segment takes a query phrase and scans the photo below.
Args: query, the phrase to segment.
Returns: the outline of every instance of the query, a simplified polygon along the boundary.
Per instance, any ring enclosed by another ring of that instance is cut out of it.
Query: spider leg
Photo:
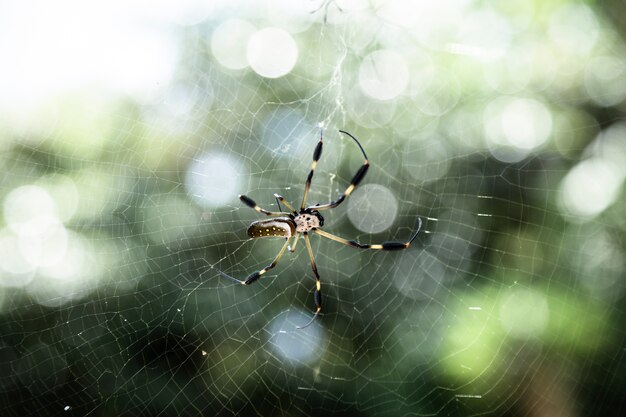
[[[282,211],[282,206],[281,208],[280,202],[278,198],[279,197],[276,197],[276,201],[278,206],[279,211]],[[274,194],[275,196],[277,195],[275,194]]]
[[[369,168],[369,162],[366,154],[363,148],[358,140],[351,134],[342,130],[338,131],[352,138],[356,142],[360,149],[362,153],[365,160],[363,164],[359,169],[352,179],[350,184],[339,198],[333,202],[321,205],[317,205],[308,207],[317,210],[322,210],[331,209],[336,207],[342,203],[354,190],[363,179],[365,176]]]
[[[314,151],[312,166],[305,183],[305,187],[302,201],[301,205],[300,210],[304,209],[310,188],[312,179],[318,162],[321,156],[323,144],[323,130],[320,130],[320,139]]]
[[[240,280],[233,277],[221,271],[219,271],[222,276],[243,285],[249,285],[257,280],[264,274],[269,270],[275,267],[287,248],[288,248],[291,237],[289,237],[283,246],[278,254],[275,258],[269,265],[262,269],[258,271],[252,273],[244,280]]]
[[[298,326],[297,329],[302,329],[307,327],[312,324],[315,319],[319,314],[322,308],[321,285],[320,277],[317,269],[309,238],[305,232],[304,238],[311,264],[316,280],[316,287],[314,293],[314,298],[316,306],[316,310],[313,316],[309,322],[303,326]]]
[[[315,233],[321,236],[348,246],[364,249],[385,250],[400,250],[407,249],[416,238],[422,226],[422,220],[418,217],[417,219],[415,232],[407,242],[391,241],[384,242],[381,244],[362,244],[352,240],[348,240],[326,232],[320,229],[314,229],[314,233]]]
[[[277,201],[279,207],[280,209],[280,202],[281,202],[290,210],[294,213],[298,213],[297,212],[284,198],[284,197],[278,194],[274,193],[274,195]]]
[[[292,237],[294,237],[294,241],[293,246],[289,246],[288,249],[291,253],[295,252],[299,239],[299,233],[297,233]]]
[[[292,213],[285,212],[279,211],[281,212],[273,212],[263,209],[257,205],[255,201],[244,195],[239,195],[240,200],[246,205],[251,208],[257,211],[258,212],[263,213],[269,216],[276,216],[289,215]]]

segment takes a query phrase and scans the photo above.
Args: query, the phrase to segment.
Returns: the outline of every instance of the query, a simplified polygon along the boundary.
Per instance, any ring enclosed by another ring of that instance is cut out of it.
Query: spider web
[[[301,2],[217,4],[188,1],[174,12],[164,7],[131,13],[131,27],[158,24],[159,54],[107,31],[103,43],[95,42],[96,57],[105,56],[104,44],[140,46],[124,59],[142,68],[132,57],[141,50],[145,62],[163,63],[163,44],[175,51],[171,71],[144,73],[130,80],[87,78],[77,91],[62,83],[51,102],[10,88],[16,72],[1,73],[8,98],[2,105],[3,154],[0,289],[0,407],[3,415],[442,415],[620,415],[624,409],[624,169],[626,158],[623,142],[624,50],[618,27],[599,10],[579,3],[538,8],[523,2],[497,7],[466,1],[447,1],[441,6],[411,5],[405,2]],[[308,203],[326,203],[339,197],[363,161],[353,141],[337,132],[343,128],[359,138],[372,165],[364,181],[340,207],[325,212],[325,231],[366,244],[409,239],[419,216],[424,226],[408,251],[360,251],[314,235],[310,236],[322,283],[323,312],[306,330],[295,329],[312,318],[314,278],[303,241],[255,284],[243,287],[219,276],[219,270],[241,279],[269,264],[283,245],[282,239],[247,239],[246,227],[262,216],[240,203],[236,194],[246,194],[267,210],[277,210],[274,192],[298,207],[321,128],[325,147],[313,180]],[[237,69],[237,42],[262,28],[278,26],[296,41],[297,61],[289,74],[272,79],[258,74],[288,67],[289,42],[273,66],[264,61]],[[81,65],[69,80],[94,70]],[[66,21],[58,10],[51,21]]]

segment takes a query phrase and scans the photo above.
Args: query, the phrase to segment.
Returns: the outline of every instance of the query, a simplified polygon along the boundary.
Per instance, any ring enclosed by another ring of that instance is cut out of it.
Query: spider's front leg
[[[287,209],[291,210],[292,213],[296,214],[297,212],[284,198],[284,197],[276,193],[274,193],[279,209],[282,211],[282,209],[280,206],[281,201],[287,208]]]
[[[338,206],[351,194],[364,178],[370,166],[369,161],[365,152],[362,146],[358,140],[351,134],[342,130],[338,131],[348,136],[354,140],[358,146],[364,158],[363,165],[359,169],[352,179],[349,186],[346,189],[343,194],[339,196],[337,200],[326,204],[319,204],[309,207],[320,211],[334,208]]]
[[[264,209],[258,206],[255,201],[245,195],[239,195],[239,198],[244,204],[258,212],[263,213],[269,216],[281,216],[288,215],[291,213],[285,212],[272,212]]]
[[[310,171],[307,177],[305,182],[305,186],[303,194],[303,198],[301,203],[300,210],[303,210],[305,207],[311,185],[312,179],[317,166],[318,162],[321,157],[323,146],[323,130],[320,130],[320,138],[318,143],[315,148],[313,156],[313,160]]]
[[[390,251],[401,250],[409,248],[412,243],[416,238],[422,226],[422,220],[418,217],[416,222],[415,231],[408,241],[404,242],[396,241],[389,241],[378,244],[362,244],[353,240],[349,240],[332,234],[319,229],[314,229],[313,232],[321,236],[348,246],[363,249],[383,250]]]

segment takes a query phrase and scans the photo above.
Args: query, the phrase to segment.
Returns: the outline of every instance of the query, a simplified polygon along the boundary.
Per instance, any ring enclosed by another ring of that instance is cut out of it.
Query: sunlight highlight
[[[584,83],[586,93],[593,102],[604,107],[609,107],[618,105],[626,99],[626,66],[622,57],[607,55],[592,58],[587,61],[584,70],[585,74]]]
[[[409,80],[409,72],[407,64],[403,57],[395,51],[389,50],[378,50],[370,54],[363,59],[359,69],[359,84],[363,92],[371,97],[381,100],[390,100],[395,98],[406,90]]]
[[[602,158],[595,157],[583,161],[573,167],[563,180],[560,187],[560,202],[562,207],[566,212],[576,216],[587,217],[594,217],[601,213],[615,201],[619,195],[624,178],[623,170],[621,170],[612,163]]]
[[[269,343],[274,353],[285,359],[299,363],[309,363],[319,359],[324,350],[325,338],[319,320],[314,321],[311,325],[304,329],[296,329],[296,326],[300,326],[306,323],[311,317],[311,313],[300,310],[286,310],[281,313],[271,322]]]
[[[32,2],[17,2],[3,7],[3,18],[0,27],[0,58],[11,65],[0,65],[0,107],[12,112],[31,111],[52,98],[84,88],[101,88],[106,91],[142,98],[151,93],[169,80],[173,72],[178,51],[174,39],[168,32],[145,23],[145,17],[128,11],[126,3],[118,2],[102,2],[91,4],[70,0],[53,2],[37,2],[34,10]],[[110,30],[113,23],[116,30]]]
[[[37,233],[19,236],[19,248],[21,256],[34,267],[38,268],[51,266],[59,263],[63,258],[67,249],[68,239],[68,234],[66,229],[59,221],[50,222],[46,228],[40,229]]]
[[[25,185],[12,190],[6,197],[4,203],[4,219],[10,229],[19,235],[26,236],[38,235],[43,231],[52,226],[53,227],[58,223],[55,204],[53,200],[47,191],[39,186],[31,185]]]
[[[22,287],[28,285],[34,278],[36,267],[24,257],[19,247],[20,239],[10,230],[5,229],[0,232],[0,286],[15,287]]]
[[[587,5],[581,3],[579,4],[565,4],[556,9],[550,16],[548,31],[548,36],[560,50],[581,58],[585,57],[591,52],[599,37],[599,30],[597,18],[594,13]]]
[[[256,73],[267,78],[279,78],[289,73],[294,67],[297,61],[299,51],[296,43],[291,34],[282,29],[269,27],[258,31],[250,37],[247,47],[247,60],[249,64]]]
[[[456,36],[458,41],[452,44],[452,51],[469,55],[487,60],[491,60],[505,56],[511,42],[513,29],[508,17],[491,8],[482,8],[465,15],[456,30]]]
[[[432,2],[409,2],[397,0],[388,3],[381,1],[379,14],[397,24],[408,27],[421,44],[431,47],[443,46],[454,38],[454,33],[458,28],[467,12],[471,0],[443,0]]]
[[[501,120],[501,129],[507,142],[513,146],[522,149],[533,149],[541,145],[547,141],[552,129],[552,120],[551,115],[545,106],[536,100],[528,99],[515,99],[506,105],[502,111]]]
[[[33,283],[27,287],[28,293],[41,305],[52,307],[57,307],[77,299],[83,298],[96,288],[102,275],[104,265],[99,263],[95,262],[94,247],[84,237],[66,230],[63,237],[64,246],[63,250],[53,250],[47,247],[40,252],[44,257],[46,264],[39,263],[38,273]],[[54,236],[50,237],[43,236],[39,244],[44,244],[47,237],[50,241],[47,243],[52,243],[52,239],[60,239]]]
[[[78,192],[75,182],[71,177],[56,173],[52,175],[44,177],[39,181],[36,184],[45,190],[53,201],[55,209],[55,214],[61,222],[66,222],[72,219],[78,208],[79,201]]]
[[[545,105],[535,99],[501,97],[492,101],[486,108],[484,112],[484,129],[490,151],[498,159],[504,162],[516,162],[523,159],[533,150],[543,145],[549,138],[552,133],[553,122],[551,113]]]
[[[17,287],[25,287],[27,292],[39,303],[46,306],[59,306],[77,298],[81,298],[94,288],[102,272],[102,266],[88,261],[92,256],[93,247],[81,236],[68,230],[57,216],[57,204],[44,188],[32,185],[15,188],[6,198],[4,204],[4,217],[8,227],[0,235],[0,264],[0,284],[4,286]],[[71,183],[54,176],[40,182],[49,185],[57,184],[60,188],[54,190],[57,199],[61,199],[67,185]],[[63,214],[73,213],[76,207],[71,201],[69,206],[61,206]]]
[[[217,61],[226,68],[238,70],[248,67],[247,52],[247,45],[251,37],[256,31],[255,26],[245,20],[237,19],[232,19],[224,22],[217,27],[213,32],[211,39],[211,50]]]
[[[228,156],[218,153],[207,153],[200,156],[191,163],[186,174],[185,185],[188,193],[195,202],[204,207],[218,207],[230,203],[236,203],[237,199],[237,195],[241,193],[242,177],[243,168],[239,162]]]

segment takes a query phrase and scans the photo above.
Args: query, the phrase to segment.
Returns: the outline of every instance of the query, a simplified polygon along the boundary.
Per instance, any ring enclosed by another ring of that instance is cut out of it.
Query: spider
[[[315,170],[322,153],[323,141],[323,131],[320,131],[320,139],[314,151],[311,169],[306,179],[302,201],[299,210],[295,210],[281,195],[274,194],[280,211],[276,212],[269,211],[260,207],[250,198],[245,195],[239,195],[239,199],[247,206],[268,216],[278,216],[267,220],[254,221],[248,228],[247,233],[250,238],[284,237],[286,241],[277,255],[269,265],[258,271],[253,272],[244,280],[237,279],[219,270],[221,275],[243,285],[249,285],[255,282],[268,271],[276,266],[285,251],[295,252],[300,234],[303,236],[316,282],[314,293],[314,299],[316,307],[315,313],[308,323],[296,328],[301,329],[308,327],[322,311],[321,283],[308,234],[312,233],[354,248],[392,251],[407,249],[416,238],[421,228],[422,222],[418,216],[416,224],[416,230],[407,242],[390,241],[379,244],[363,244],[334,235],[321,229],[324,224],[324,219],[320,212],[338,207],[349,196],[363,179],[369,168],[369,161],[365,152],[359,141],[351,134],[340,129],[339,132],[348,136],[356,142],[365,160],[352,179],[350,184],[336,200],[329,203],[306,206],[307,199]],[[290,212],[282,211],[281,201]],[[292,238],[294,243],[290,246]]]

